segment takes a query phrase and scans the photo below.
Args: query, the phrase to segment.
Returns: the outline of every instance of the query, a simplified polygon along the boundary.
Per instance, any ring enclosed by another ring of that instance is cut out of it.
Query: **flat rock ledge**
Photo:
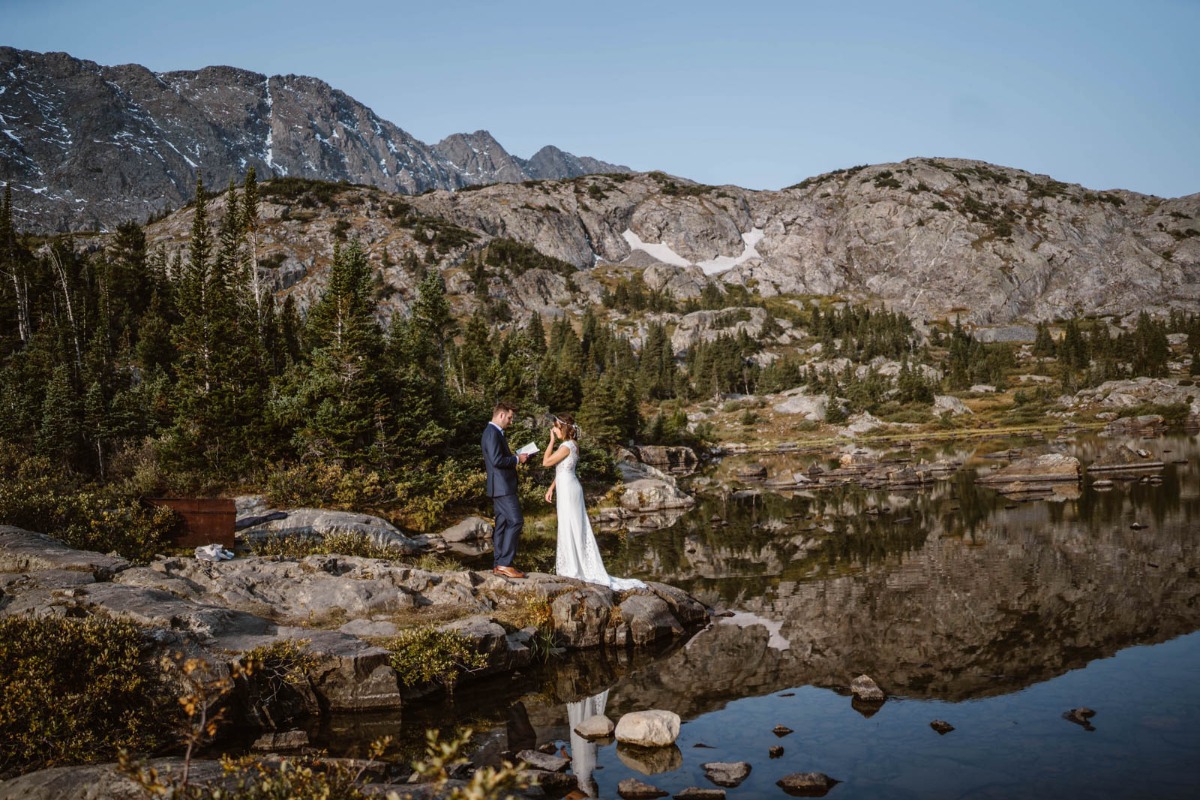
[[[541,603],[557,643],[568,649],[641,646],[688,635],[710,621],[705,605],[675,587],[650,582],[647,589],[618,594],[602,586],[535,572],[525,580],[507,580],[487,571],[431,572],[386,559],[323,555],[294,558],[253,556],[224,562],[202,562],[190,557],[160,557],[147,566],[136,566],[121,558],[72,549],[48,535],[0,525],[0,615],[96,615],[128,619],[152,629],[154,639],[167,652],[197,653],[224,675],[243,652],[283,640],[302,641],[315,660],[300,697],[290,698],[294,710],[307,713],[392,710],[400,707],[404,698],[438,690],[430,685],[404,689],[383,645],[388,637],[436,619],[436,627],[458,631],[487,657],[486,667],[460,676],[460,682],[520,668],[531,662],[534,627],[516,627]],[[264,718],[248,722],[269,727]]]
[[[25,774],[0,783],[0,800],[144,800],[149,796],[143,788],[121,773],[116,763],[48,768]],[[385,765],[380,762],[343,759],[321,759],[327,764],[340,762],[356,770],[362,769],[372,782],[360,784],[360,788],[369,796],[382,798],[389,795],[416,800],[439,800],[465,788],[465,780],[451,780],[439,791],[435,783],[393,783]],[[233,788],[221,761],[209,759],[192,759],[190,766],[189,783],[193,786],[218,786],[230,792]],[[536,779],[544,788],[554,784],[549,778],[559,777],[564,792],[567,784],[575,785],[574,776],[534,769],[524,769],[526,779]],[[178,757],[152,759],[148,765],[163,775],[180,776],[185,761]],[[548,796],[542,788],[531,785],[528,789],[515,791],[512,796],[533,800]],[[266,763],[277,765],[281,763],[273,758],[265,758]]]

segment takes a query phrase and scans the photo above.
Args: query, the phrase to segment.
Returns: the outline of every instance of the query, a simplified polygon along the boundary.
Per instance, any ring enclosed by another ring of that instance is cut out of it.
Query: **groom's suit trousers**
[[[493,498],[495,522],[493,539],[494,555],[494,566],[512,566],[515,556],[520,534],[523,528],[524,520],[516,494],[497,496]]]

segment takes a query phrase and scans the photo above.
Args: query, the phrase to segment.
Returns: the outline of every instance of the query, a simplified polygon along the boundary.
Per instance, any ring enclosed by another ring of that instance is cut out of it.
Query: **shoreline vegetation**
[[[1037,325],[1034,341],[986,343],[958,319],[922,320],[834,297],[759,297],[751,288],[710,284],[687,299],[649,288],[638,271],[602,273],[598,300],[577,313],[519,315],[490,290],[529,274],[571,278],[574,268],[509,239],[491,240],[394,199],[386,212],[409,243],[400,253],[380,253],[336,227],[332,262],[305,294],[268,283],[274,256],[261,256],[281,209],[310,202],[350,213],[360,190],[300,180],[257,184],[252,173],[214,199],[199,185],[186,248],[152,248],[145,229],[131,222],[83,247],[71,237],[32,238],[13,229],[11,191],[0,205],[0,611],[0,739],[5,742],[0,779],[64,765],[123,762],[122,791],[206,798],[219,783],[264,797],[359,797],[363,780],[422,777],[438,796],[497,797],[523,778],[513,770],[467,772],[462,737],[433,738],[419,768],[381,767],[387,742],[366,761],[248,759],[228,768],[197,761],[196,782],[180,786],[195,753],[238,726],[279,736],[304,714],[389,709],[472,676],[503,674],[568,649],[645,647],[684,640],[713,612],[670,585],[620,595],[540,573],[519,584],[455,566],[449,524],[472,527],[460,540],[481,549],[487,540],[477,436],[496,398],[521,398],[513,441],[539,440],[549,411],[576,408],[584,434],[581,470],[603,529],[628,533],[667,526],[694,502],[691,492],[726,489],[744,478],[792,488],[821,478],[721,472],[724,457],[800,454],[818,461],[849,458],[848,481],[920,482],[936,464],[882,469],[876,452],[928,444],[1196,425],[1200,408],[1200,315],[1071,318]],[[370,515],[370,533],[264,538],[231,562],[205,564],[169,547],[178,518],[144,498],[261,494],[264,508]],[[530,560],[546,566],[545,470],[521,471]],[[401,303],[382,281],[385,270],[398,270],[412,288]],[[139,762],[169,753],[175,777]],[[678,476],[703,474],[681,488]]]

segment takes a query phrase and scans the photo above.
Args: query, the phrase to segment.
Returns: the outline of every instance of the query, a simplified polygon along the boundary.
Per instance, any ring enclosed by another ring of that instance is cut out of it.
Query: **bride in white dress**
[[[647,587],[641,580],[613,578],[607,573],[588,517],[582,487],[576,474],[579,453],[577,440],[578,428],[570,415],[563,414],[556,417],[543,458],[543,466],[556,468],[555,478],[544,497],[548,503],[554,502],[554,494],[557,487],[557,513],[558,521],[556,571],[558,575],[605,586],[617,592]],[[556,439],[562,442],[556,450]]]

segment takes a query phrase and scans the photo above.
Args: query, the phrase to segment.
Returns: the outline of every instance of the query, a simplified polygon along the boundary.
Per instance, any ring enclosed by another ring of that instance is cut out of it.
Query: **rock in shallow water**
[[[663,747],[674,744],[679,734],[681,722],[680,717],[673,712],[664,710],[650,710],[638,712],[632,712],[622,716],[615,728],[615,735],[618,742],[641,747]]]
[[[620,781],[617,789],[619,796],[625,800],[654,800],[668,795],[669,793],[649,784],[631,778]]]
[[[561,756],[549,755],[533,750],[525,750],[517,753],[517,759],[536,769],[548,772],[561,772],[569,766],[570,760]]]
[[[781,787],[786,793],[793,796],[812,797],[824,796],[839,781],[819,772],[808,772],[806,773],[792,773],[777,781],[777,785]]]
[[[852,694],[859,700],[865,702],[882,702],[886,699],[886,695],[874,680],[866,675],[860,675],[853,680],[850,687]]]
[[[723,789],[715,789],[695,787],[689,787],[677,793],[673,796],[675,800],[724,800],[726,793]]]
[[[589,740],[608,737],[612,735],[615,729],[615,723],[605,715],[601,714],[584,720],[574,727],[574,731],[582,737]]]
[[[718,786],[727,787],[737,787],[748,777],[751,771],[751,765],[746,762],[710,762],[701,765],[704,770],[708,779]]]

